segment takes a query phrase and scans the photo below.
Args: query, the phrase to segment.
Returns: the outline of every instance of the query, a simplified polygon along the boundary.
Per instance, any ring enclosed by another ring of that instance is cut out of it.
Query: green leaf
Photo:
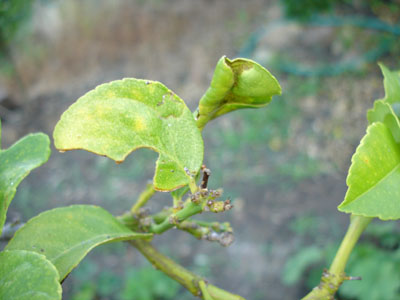
[[[379,63],[379,65],[383,74],[384,78],[384,84],[385,96],[382,100],[386,101],[390,103],[400,102],[400,79],[399,72],[395,71],[390,71],[386,66],[381,63]]]
[[[133,79],[124,79],[101,85],[84,95],[63,114],[54,131],[55,147],[63,151],[77,149],[83,149],[100,155],[104,155],[118,162],[122,162],[132,151],[144,147],[152,149],[160,154],[156,164],[156,169],[153,182],[156,190],[163,191],[170,191],[188,184],[192,175],[199,171],[203,158],[203,141],[192,114],[181,99],[162,84],[158,82]]]
[[[40,133],[29,135],[21,139],[9,148],[6,150],[0,150],[0,230],[0,236],[5,222],[7,210],[16,192],[16,190],[21,181],[28,175],[30,171],[38,167],[47,161],[50,155],[49,139],[47,135]]]
[[[198,112],[198,125],[204,126],[206,122],[234,110],[245,108],[258,108],[267,105],[271,100],[273,95],[277,95],[281,93],[281,88],[275,77],[266,69],[252,60],[241,58],[231,60],[223,56],[218,62],[209,88],[200,100]]]
[[[59,275],[55,267],[42,255],[28,251],[4,251],[0,253],[0,299],[9,300],[57,300],[61,299],[61,286],[59,282]]]
[[[377,217],[383,220],[396,219],[400,218],[400,158],[400,150],[387,126],[380,122],[375,122],[367,127],[367,133],[363,138],[355,153],[352,158],[352,162],[347,179],[348,189],[344,200],[338,207],[339,211],[370,217]]]
[[[24,250],[33,251],[45,255],[47,259],[53,263],[59,272],[61,280],[65,278],[79,263],[86,255],[90,250],[99,245],[110,242],[129,240],[141,238],[148,238],[153,235],[149,234],[135,233],[122,224],[113,216],[105,210],[96,206],[82,205],[73,206],[58,208],[44,212],[28,221],[22,228],[17,231],[13,238],[6,247],[6,250]]]
[[[368,110],[367,114],[367,118],[370,124],[377,122],[381,122],[385,124],[390,130],[396,142],[400,144],[400,123],[398,118],[392,108],[390,104],[381,100],[375,101],[373,109]]]

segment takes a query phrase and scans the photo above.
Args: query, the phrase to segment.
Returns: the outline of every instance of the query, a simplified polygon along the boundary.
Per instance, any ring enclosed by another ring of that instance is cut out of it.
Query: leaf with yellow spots
[[[41,133],[29,135],[21,139],[9,148],[4,150],[0,150],[0,236],[6,219],[6,213],[11,202],[15,195],[18,186],[25,177],[34,169],[45,163],[48,159],[50,155],[50,141],[48,136]]]
[[[54,140],[56,148],[62,151],[78,149],[83,149],[100,155],[104,155],[118,162],[122,162],[132,151],[143,147],[151,149],[159,153],[154,178],[154,186],[156,190],[165,191],[170,191],[188,184],[192,175],[199,171],[203,158],[203,141],[192,114],[183,101],[165,86],[158,82],[129,78],[101,85],[84,95],[63,114],[54,131]]]
[[[400,218],[400,149],[389,129],[384,123],[379,122],[375,122],[368,126],[366,133],[352,158],[352,162],[347,179],[348,189],[344,200],[338,207],[339,211],[370,217],[377,217],[383,220],[392,220]]]
[[[44,212],[28,221],[22,228],[17,231],[15,235],[6,247],[6,250],[24,250],[36,252],[45,256],[56,268],[60,276],[60,280],[64,279],[79,263],[87,254],[90,250],[99,245],[111,242],[147,238],[151,238],[152,234],[146,234],[133,232],[105,210],[100,207],[88,205],[76,205],[74,206],[58,208]]]

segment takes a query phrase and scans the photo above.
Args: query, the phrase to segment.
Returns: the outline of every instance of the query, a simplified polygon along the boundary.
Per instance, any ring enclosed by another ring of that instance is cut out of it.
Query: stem
[[[204,280],[200,280],[202,281],[199,281],[199,287],[200,289],[204,300],[213,300],[213,299],[209,293],[207,289],[206,282],[205,284]]]
[[[216,222],[210,223],[206,226],[202,226],[195,220],[186,220],[177,225],[177,229],[185,231],[189,233],[198,239],[203,239],[212,242],[219,242],[222,246],[226,247],[233,243],[234,239],[233,231],[229,224],[229,223],[220,224]]]
[[[200,281],[205,281],[201,277],[189,271],[169,258],[159,252],[148,242],[140,240],[136,240],[128,242],[135,247],[152,263],[154,267],[158,269],[170,277],[178,282],[191,292],[194,296],[201,296],[201,291],[199,285]],[[212,285],[208,285],[207,288],[209,294],[213,300],[245,300],[245,299],[237,295],[232,294],[226,291]]]
[[[140,208],[147,203],[148,200],[154,195],[155,191],[155,190],[152,183],[148,183],[146,186],[145,190],[139,195],[139,197],[136,202],[132,207],[131,209],[131,213],[134,215],[138,213]]]
[[[347,232],[339,248],[330,268],[329,271],[332,274],[339,274],[343,273],[347,262],[352,251],[354,247],[362,233],[366,228],[369,223],[371,222],[372,218],[360,216],[352,215],[350,220],[350,224]]]
[[[333,299],[334,295],[344,280],[348,280],[349,279],[344,272],[347,262],[352,251],[360,236],[372,219],[373,218],[355,215],[352,215],[350,219],[350,224],[346,233],[338,250],[329,270],[323,273],[320,284],[301,300]]]
[[[173,209],[171,208],[166,208],[164,209],[158,213],[151,216],[153,220],[156,224],[160,224],[161,223],[172,214]]]
[[[175,213],[173,213],[168,217],[165,218],[164,221],[159,224],[153,224],[150,228],[150,232],[158,234],[160,234],[173,227],[177,225],[181,222],[194,215],[199,213],[203,211],[202,205],[193,203],[194,202],[189,201],[182,210],[179,211]]]
[[[217,232],[220,232],[233,231],[231,226],[229,222],[220,223],[218,222],[210,222],[198,220],[189,220],[192,222],[202,227],[205,227],[210,228]]]
[[[197,183],[196,185],[196,180],[195,178],[191,178],[190,182],[189,183],[189,187],[192,194],[195,194],[198,190]]]

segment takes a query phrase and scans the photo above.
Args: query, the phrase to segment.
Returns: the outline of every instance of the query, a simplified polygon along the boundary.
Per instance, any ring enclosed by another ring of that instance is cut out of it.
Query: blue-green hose
[[[318,67],[306,67],[296,63],[280,61],[274,66],[280,70],[294,75],[311,76],[329,76],[338,75],[345,72],[361,70],[367,63],[377,61],[383,55],[388,52],[395,41],[396,36],[400,36],[400,24],[396,24],[392,25],[375,18],[356,16],[347,17],[314,15],[307,21],[301,23],[310,26],[323,26],[334,27],[351,26],[389,33],[389,36],[382,37],[380,43],[374,48],[366,52],[359,57],[350,61],[342,61],[330,64],[324,64]],[[251,58],[259,42],[266,34],[277,26],[281,26],[291,22],[287,20],[280,20],[265,27],[263,27],[254,32],[249,38],[239,52],[239,57],[244,57]]]

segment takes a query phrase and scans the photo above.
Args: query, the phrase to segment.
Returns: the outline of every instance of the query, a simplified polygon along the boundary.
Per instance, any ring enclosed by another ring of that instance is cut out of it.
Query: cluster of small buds
[[[202,227],[197,224],[193,222],[190,224],[190,228],[194,230],[201,228],[199,227]]]
[[[178,225],[180,222],[178,217],[174,215],[170,216],[169,215],[168,222],[169,224]]]
[[[205,198],[209,199],[206,201],[213,201],[213,200],[222,196],[222,189],[215,190],[201,189],[201,190],[195,193],[190,195],[190,198],[193,203],[200,203],[201,200]]]
[[[151,226],[152,222],[152,218],[150,217],[143,217],[145,218],[141,218],[139,222],[141,228],[147,228]]]
[[[234,242],[234,236],[232,232],[226,232],[218,233],[214,231],[212,231],[207,234],[205,234],[202,238],[205,240],[211,241],[215,241],[219,242],[222,246],[226,247],[230,245]]]
[[[233,204],[231,204],[231,200],[229,198],[225,200],[224,203],[224,211],[229,210],[233,208]]]
[[[216,190],[210,190],[209,193],[210,198],[215,199],[221,197],[223,193],[223,190],[222,189],[218,189]]]
[[[138,218],[141,219],[149,216],[151,212],[151,209],[148,207],[141,207],[138,212],[137,215]]]
[[[134,216],[135,219],[139,221],[138,222],[139,227],[145,230],[149,227],[150,227],[152,222],[152,218],[150,217],[151,209],[148,207],[143,207],[139,209],[139,210]]]
[[[229,210],[233,208],[233,206],[231,203],[230,199],[226,199],[225,201],[217,201],[209,200],[207,201],[207,205],[204,210],[207,211],[211,211],[215,213],[222,212]]]
[[[191,201],[196,204],[199,204],[202,198],[202,197],[200,193],[201,192],[196,192],[195,194],[191,194],[190,197]]]
[[[209,192],[208,189],[201,189],[199,192],[202,198],[203,197],[204,198],[209,196]]]
[[[184,207],[184,203],[181,201],[179,201],[176,206],[175,206],[172,208],[176,211],[182,210]]]

